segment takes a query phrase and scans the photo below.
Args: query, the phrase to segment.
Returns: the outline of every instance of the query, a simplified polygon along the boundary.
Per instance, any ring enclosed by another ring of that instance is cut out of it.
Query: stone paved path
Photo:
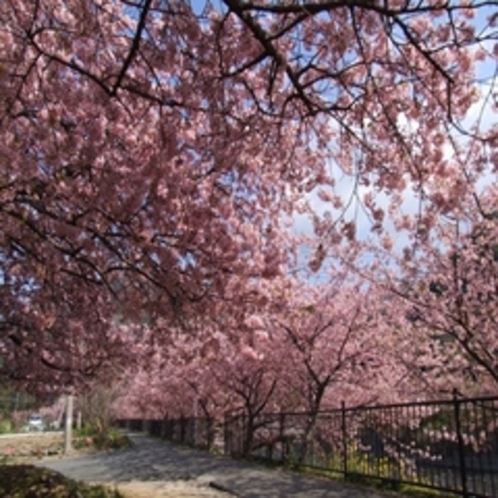
[[[234,496],[242,498],[285,498],[290,497],[313,498],[379,498],[393,495],[324,479],[312,478],[285,471],[270,469],[248,462],[239,461],[176,445],[140,434],[129,434],[134,444],[132,447],[112,452],[81,456],[69,457],[57,460],[42,460],[39,465],[56,470],[74,479],[97,483],[109,483],[119,485],[126,483],[124,487],[136,487],[140,482],[154,484],[158,493],[141,494],[137,492],[136,496],[147,496],[151,498],[166,496],[198,497],[196,496],[225,497]],[[160,489],[169,488],[178,488],[178,494],[162,494]],[[181,492],[182,484],[193,491],[185,490]]]

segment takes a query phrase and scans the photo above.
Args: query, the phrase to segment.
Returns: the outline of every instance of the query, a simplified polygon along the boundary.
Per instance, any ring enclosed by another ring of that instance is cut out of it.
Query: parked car
[[[27,429],[29,431],[36,431],[40,432],[44,430],[44,425],[43,420],[40,414],[31,414],[28,420]]]

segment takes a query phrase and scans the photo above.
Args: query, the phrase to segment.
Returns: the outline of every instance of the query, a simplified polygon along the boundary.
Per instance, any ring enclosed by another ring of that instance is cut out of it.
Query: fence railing
[[[242,413],[227,415],[222,423],[212,419],[190,418],[140,421],[136,420],[120,421],[121,426],[143,431],[181,443],[186,443],[208,449],[216,448],[229,455],[255,457],[298,467],[309,467],[327,472],[340,474],[349,479],[367,478],[383,481],[394,487],[404,484],[430,488],[472,498],[498,498],[498,396],[468,399],[461,399],[455,396],[452,400],[348,408],[343,404],[341,409],[316,413],[267,413],[252,417]]]
[[[117,421],[118,426],[129,430],[146,432],[151,435],[159,437],[182,444],[187,444],[211,451],[211,450],[224,451],[223,438],[223,423],[213,419],[199,417],[193,418],[182,417],[175,419],[170,418],[158,419],[122,419]]]

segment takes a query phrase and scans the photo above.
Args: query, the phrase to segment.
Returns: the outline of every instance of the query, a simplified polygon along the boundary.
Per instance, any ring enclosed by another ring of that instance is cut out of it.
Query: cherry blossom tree
[[[497,259],[496,183],[492,183],[460,199],[460,206],[448,215],[439,219],[437,229],[427,236],[424,244],[417,244],[410,251],[406,249],[397,257],[391,253],[384,268],[377,260],[369,277],[386,296],[385,324],[396,346],[392,350],[396,360],[419,385],[426,396],[448,394],[455,390],[465,395],[492,393],[496,391],[497,373],[496,357],[498,336],[496,331]]]
[[[323,428],[319,429],[317,425],[321,412],[328,409],[337,408],[347,399],[348,406],[366,404],[392,398],[396,391],[396,370],[386,371],[390,367],[389,350],[385,347],[388,342],[382,340],[382,329],[379,325],[378,311],[374,305],[376,295],[346,272],[338,273],[326,283],[312,286],[295,282],[288,287],[287,301],[280,311],[266,317],[267,328],[278,351],[277,355],[281,380],[286,385],[287,403],[279,408],[285,412],[298,410],[301,414],[291,415],[294,430],[301,428],[301,448],[298,461],[303,463],[313,439],[322,437]],[[389,378],[389,392],[384,391],[386,383],[382,376]],[[289,410],[289,402],[292,398],[295,404],[293,409]]]
[[[0,312],[0,346],[9,359],[1,366],[7,377],[40,365],[71,376],[97,371],[113,361],[105,356],[132,331],[120,331],[116,324],[190,323],[193,316],[216,313],[218,302],[232,302],[234,320],[254,282],[274,279],[286,272],[285,223],[299,213],[311,215],[318,240],[312,266],[318,271],[324,259],[342,239],[352,244],[358,228],[346,213],[353,199],[373,220],[376,234],[383,230],[388,215],[419,239],[437,224],[438,216],[454,210],[460,196],[478,184],[483,161],[496,168],[496,130],[466,129],[464,119],[482,99],[474,65],[496,57],[493,2],[387,1],[276,2],[227,0],[200,8],[182,0],[69,0],[14,0],[0,4],[0,44],[8,49],[0,55],[0,283],[3,303]],[[473,157],[468,167],[443,160],[448,141],[457,149],[468,146],[471,136]],[[398,211],[407,190],[421,200],[420,215],[408,221]],[[314,207],[305,194],[318,196],[327,207],[326,214]],[[353,186],[348,199],[343,193],[343,178]],[[54,384],[66,382],[60,374],[54,374]],[[173,327],[155,327],[157,336]],[[492,86],[484,102],[491,105]]]
[[[242,452],[246,453],[252,448],[254,434],[262,425],[258,417],[266,410],[274,411],[279,376],[277,363],[271,359],[271,346],[267,343],[254,344],[249,328],[242,330],[244,323],[235,331],[230,328],[233,322],[231,316],[227,315],[224,320],[220,318],[210,323],[203,319],[203,328],[197,329],[191,324],[190,335],[186,334],[185,329],[168,331],[168,344],[158,341],[146,352],[139,371],[129,371],[130,384],[114,407],[118,417],[181,421],[185,428],[189,427],[190,435],[196,442],[212,446],[218,433],[223,429],[222,424],[226,417],[242,417],[244,421],[243,439],[240,443]]]
[[[142,336],[139,326],[121,324],[114,319],[111,312],[114,307],[110,304],[106,293],[97,293],[93,288],[85,289],[86,283],[78,283],[69,278],[58,278],[58,285],[65,286],[56,290],[50,284],[40,279],[40,283],[27,283],[10,274],[5,280],[1,290],[0,321],[2,361],[0,373],[3,378],[22,384],[31,391],[41,394],[57,391],[73,392],[84,390],[97,381],[106,383],[124,370],[120,366],[124,358],[131,356],[130,346]]]

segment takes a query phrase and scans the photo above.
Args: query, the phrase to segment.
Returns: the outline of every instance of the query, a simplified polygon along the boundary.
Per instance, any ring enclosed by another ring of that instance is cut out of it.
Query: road
[[[129,435],[134,443],[132,447],[110,452],[52,460],[42,460],[37,464],[58,471],[71,478],[94,483],[106,483],[136,489],[134,496],[147,496],[151,498],[167,496],[198,497],[196,496],[255,498],[286,498],[290,497],[313,498],[385,498],[386,494],[330,480],[309,477],[285,471],[266,468],[249,462],[239,461],[176,445],[138,433]],[[147,483],[153,484],[154,494],[146,490]],[[176,487],[179,494],[170,493]],[[140,482],[143,486],[144,492],[140,493]],[[169,493],[163,492],[169,487]],[[193,490],[198,489],[197,495]]]

